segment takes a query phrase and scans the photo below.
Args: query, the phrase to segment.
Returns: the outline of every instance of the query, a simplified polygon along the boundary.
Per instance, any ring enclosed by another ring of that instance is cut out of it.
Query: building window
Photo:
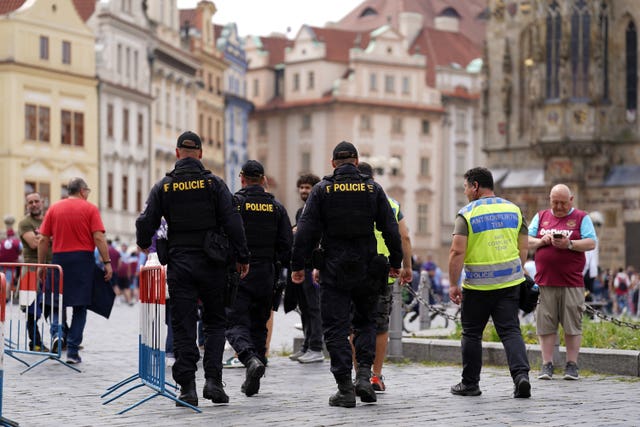
[[[107,175],[107,208],[112,209],[113,209],[113,198],[114,194],[113,181],[113,173],[109,172]]]
[[[66,110],[61,110],[61,144],[66,145],[84,146],[84,115],[80,112],[73,112]]]
[[[369,87],[370,91],[377,91],[377,76],[375,73],[371,73],[369,79]]]
[[[201,137],[205,137],[204,130],[204,117],[202,113],[201,112],[198,116],[198,133]]]
[[[293,91],[298,91],[300,86],[300,77],[299,73],[295,73],[293,76]]]
[[[405,94],[409,94],[410,92],[410,81],[409,77],[406,77],[406,76],[402,78],[402,93]]]
[[[590,39],[590,16],[587,5],[586,0],[577,0],[574,4],[571,19],[571,43],[570,43],[572,75],[572,96],[575,98],[586,98],[588,95],[588,79],[589,75],[588,71],[589,65]]]
[[[32,105],[33,104],[25,104],[25,139],[34,141],[39,140],[37,141],[50,142],[50,111],[49,107]]]
[[[50,191],[50,183],[46,182],[26,181],[24,183],[24,190],[25,196],[32,193],[36,192],[40,194],[42,203],[44,209],[48,208],[51,196]]]
[[[207,132],[206,136],[208,140],[208,143],[211,147],[213,144],[213,124],[212,117],[208,116],[210,117],[207,117]]]
[[[395,93],[395,81],[394,76],[389,75],[385,75],[385,92],[388,93]]]
[[[143,114],[138,112],[137,117],[137,144],[138,146],[142,146],[144,142],[143,137],[144,139],[144,131]]]
[[[48,60],[49,58],[49,38],[45,36],[40,36],[40,59]]]
[[[220,120],[216,120],[216,145],[219,149],[221,146],[222,137],[221,130],[221,124]]]
[[[456,119],[455,128],[457,132],[465,132],[466,130],[466,113],[460,111],[456,113]]]
[[[131,67],[131,52],[130,47],[126,47],[125,66],[125,73],[126,77],[130,77]]]
[[[62,63],[65,64],[71,64],[71,43],[68,41],[63,41],[62,44]]]
[[[120,74],[122,73],[122,46],[123,45],[119,44],[117,46],[117,59],[116,57],[117,65],[117,73]]]
[[[364,114],[360,116],[360,130],[365,131],[370,131],[371,129],[371,119],[370,115],[368,115]]]
[[[213,78],[212,73],[207,73],[207,87],[209,92],[212,93],[213,93]]]
[[[253,96],[255,97],[259,96],[259,80],[257,79],[253,79]]]
[[[122,177],[122,210],[124,211],[128,211],[128,178],[126,175]]]
[[[129,112],[128,108],[124,108],[123,111],[123,135],[122,133],[123,142],[129,142]]]
[[[308,152],[302,152],[301,155],[301,172],[309,172],[311,169],[311,154]]]
[[[392,121],[391,130],[392,134],[399,134],[403,133],[403,119],[400,117],[392,117]]]
[[[599,24],[600,26],[601,40],[596,40],[595,42],[600,44],[599,52],[602,54],[601,61],[603,81],[603,100],[609,100],[609,56],[608,58],[609,50],[608,46],[609,24],[609,13],[608,4],[606,1],[602,1],[600,7]],[[599,65],[596,60],[595,66]]]
[[[166,99],[165,110],[165,126],[170,127],[171,123],[171,97],[170,93],[167,93],[165,99]]]
[[[428,234],[428,205],[423,203],[419,203],[417,207],[417,234]]]
[[[107,137],[112,138],[113,138],[114,134],[114,109],[113,104],[107,104]]]
[[[258,135],[261,136],[266,136],[267,134],[267,121],[264,119],[260,119],[258,122]]]
[[[301,130],[310,130],[311,128],[311,115],[309,114],[303,114],[301,120],[302,118]]]
[[[215,80],[216,80],[216,92],[219,96],[222,92],[221,89],[220,78],[218,75]]]
[[[136,212],[142,212],[143,206],[142,182],[142,178],[137,178],[136,183]]]
[[[429,135],[430,133],[430,121],[425,119],[423,119],[421,123],[421,131],[423,135]]]
[[[427,157],[421,157],[420,160],[420,176],[423,177],[428,177],[430,174],[430,159]]]
[[[552,0],[549,4],[547,11],[546,24],[546,95],[547,99],[555,99],[559,97],[559,83],[560,47],[562,35],[562,18],[560,14],[560,9],[557,0]]]
[[[307,89],[314,89],[315,81],[315,75],[313,71],[309,71],[308,74]]]
[[[632,122],[635,118],[637,108],[638,86],[638,65],[637,50],[638,46],[636,25],[632,22],[630,22],[627,27],[626,32],[626,105],[628,120]]]
[[[134,51],[133,68],[133,74],[134,82],[137,82],[138,80],[138,50]]]

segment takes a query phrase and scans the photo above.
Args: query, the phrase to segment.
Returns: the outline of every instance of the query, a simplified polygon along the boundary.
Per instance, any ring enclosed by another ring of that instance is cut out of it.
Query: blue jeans
[[[83,333],[86,322],[87,310],[87,306],[74,306],[71,323],[65,335],[63,327],[63,336],[61,338],[67,342],[67,353],[73,355],[77,355],[81,343],[83,338]],[[51,336],[58,336],[59,324],[60,324],[57,310],[56,308],[52,314],[51,331]],[[63,309],[63,321],[65,321],[65,314],[66,309]]]

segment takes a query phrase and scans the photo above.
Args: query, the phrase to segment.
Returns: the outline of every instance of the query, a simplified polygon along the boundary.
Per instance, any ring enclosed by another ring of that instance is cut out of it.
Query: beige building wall
[[[90,202],[98,204],[97,82],[95,76],[94,36],[78,15],[71,1],[42,0],[34,3],[29,2],[9,15],[0,16],[0,120],[0,180],[5,184],[0,196],[0,214],[12,214],[20,219],[25,213],[24,199],[25,191],[34,189],[46,194],[50,205],[66,194],[63,188],[71,177],[82,176],[95,191],[90,195]],[[70,144],[62,144],[63,116],[71,117]],[[41,40],[48,40],[48,58],[41,58]],[[63,63],[63,43],[67,58],[69,63]],[[35,112],[36,120],[29,120],[26,115]],[[36,129],[27,126],[28,122],[36,125]]]

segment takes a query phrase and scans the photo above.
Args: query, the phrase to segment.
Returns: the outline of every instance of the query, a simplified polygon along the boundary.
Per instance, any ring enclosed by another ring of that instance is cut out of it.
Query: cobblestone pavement
[[[117,412],[153,393],[148,387],[141,387],[107,405],[103,405],[100,396],[109,386],[137,372],[138,308],[116,304],[110,321],[90,314],[85,332],[82,373],[77,373],[58,363],[50,361],[20,376],[20,363],[5,356],[4,373],[3,415],[23,426],[181,426],[251,426],[276,425],[301,426],[366,425],[410,426],[414,425],[525,426],[636,426],[640,424],[640,380],[627,377],[585,376],[579,381],[540,381],[532,378],[532,399],[512,399],[512,384],[506,368],[484,367],[480,386],[484,394],[478,397],[460,397],[449,394],[449,387],[460,380],[460,366],[430,366],[418,364],[389,364],[385,366],[387,393],[378,395],[377,404],[359,404],[353,409],[335,408],[328,406],[328,398],[335,390],[335,384],[329,370],[329,361],[304,366],[282,355],[282,350],[291,350],[294,336],[300,334],[292,325],[299,320],[296,314],[277,313],[272,348],[278,355],[272,354],[259,394],[250,398],[241,393],[240,386],[244,379],[244,369],[225,369],[223,375],[231,403],[220,406],[200,398],[200,415],[186,408],[176,408],[170,399],[157,397],[123,415]],[[204,381],[200,365],[197,382],[200,394]]]

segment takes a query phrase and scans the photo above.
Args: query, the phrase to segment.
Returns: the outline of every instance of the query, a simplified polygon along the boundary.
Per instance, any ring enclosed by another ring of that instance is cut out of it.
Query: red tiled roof
[[[293,41],[285,37],[268,37],[260,37],[261,42],[264,50],[269,53],[269,57],[268,66],[273,67],[279,64],[284,62],[285,49],[293,45]]]
[[[336,23],[336,27],[357,31],[372,30],[389,23],[393,28],[398,28],[398,17],[401,12],[415,12],[424,15],[424,23],[426,27],[434,27],[434,19],[449,7],[453,7],[461,17],[460,22],[460,31],[480,47],[486,36],[486,20],[478,18],[488,6],[488,0],[365,0]],[[365,16],[360,16],[368,8],[378,13]]]
[[[181,29],[185,23],[185,21],[189,21],[189,26],[192,27],[200,28],[200,20],[197,19],[197,9],[179,9],[179,25]]]
[[[427,56],[427,84],[432,87],[435,86],[435,70],[436,66],[447,66],[456,63],[465,68],[472,60],[482,56],[481,49],[470,40],[462,34],[428,28],[423,28],[410,48],[410,53],[419,53]]]
[[[354,47],[358,47],[362,49],[366,48],[369,43],[370,37],[369,32],[361,32],[351,31],[333,28],[325,28],[308,26],[313,32],[317,41],[325,44],[326,48],[326,54],[325,58],[329,61],[345,63],[349,63],[349,50]]]
[[[0,3],[0,14],[7,14],[17,9],[22,6],[25,2],[27,0],[1,0]]]
[[[91,17],[95,10],[96,0],[73,0],[74,5],[81,19],[85,22]]]

